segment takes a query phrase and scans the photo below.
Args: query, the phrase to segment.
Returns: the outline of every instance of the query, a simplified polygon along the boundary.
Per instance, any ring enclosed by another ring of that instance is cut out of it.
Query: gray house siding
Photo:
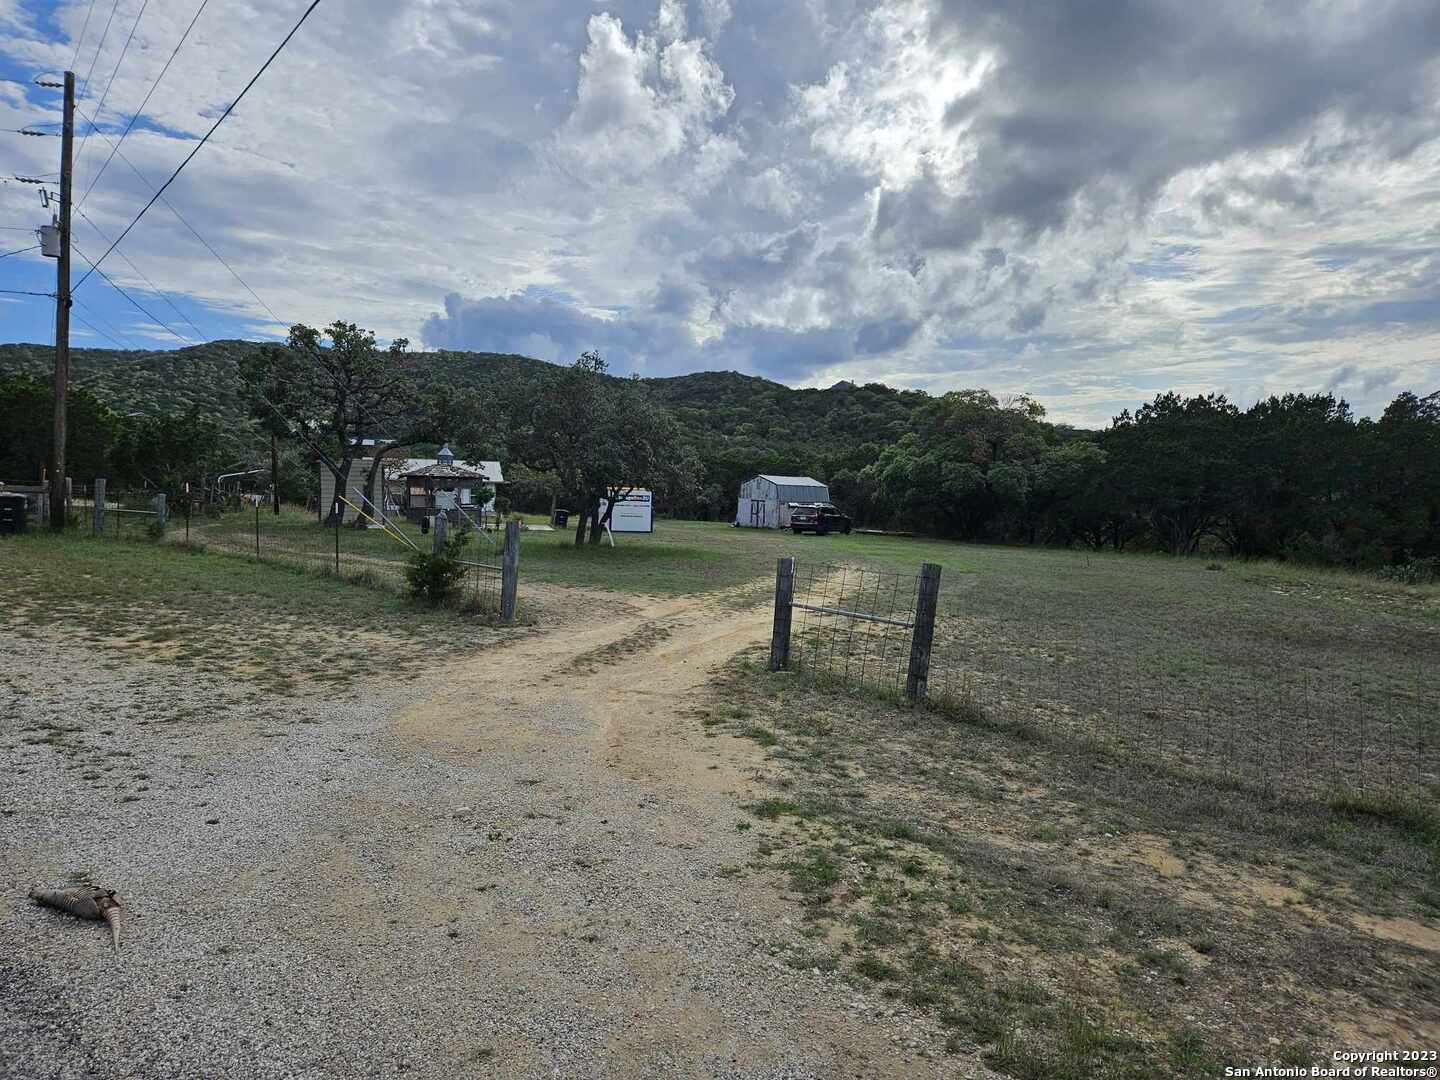
[[[349,502],[369,513],[373,512],[372,507],[366,507],[355,490],[362,486],[373,459],[361,458],[352,461],[347,483],[342,493]],[[322,521],[328,516],[334,495],[334,476],[323,463],[318,465],[319,490],[318,515]],[[378,470],[371,489],[367,494],[375,507],[383,504],[383,478]],[[348,524],[356,520],[357,514],[352,507],[342,505],[344,523]]]

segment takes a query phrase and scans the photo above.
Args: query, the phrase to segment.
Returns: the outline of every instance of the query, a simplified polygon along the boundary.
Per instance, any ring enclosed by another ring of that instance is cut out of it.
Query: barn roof
[[[815,487],[828,489],[824,483],[807,476],[789,476],[766,474],[759,474],[759,478],[769,481],[781,487]]]

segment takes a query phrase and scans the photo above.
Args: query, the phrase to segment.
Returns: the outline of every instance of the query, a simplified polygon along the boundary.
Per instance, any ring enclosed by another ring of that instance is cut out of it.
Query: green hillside
[[[923,393],[841,383],[826,390],[797,390],[760,378],[733,372],[706,372],[644,381],[674,412],[707,463],[707,482],[733,487],[743,474],[758,471],[804,472],[821,470],[823,460],[867,442],[891,443],[905,432],[914,406],[927,398]],[[252,343],[229,340],[175,350],[137,351],[82,349],[72,350],[72,379],[117,412],[149,415],[194,409],[219,417],[229,429],[246,425],[248,406],[236,365]],[[495,392],[497,397],[544,372],[550,365],[532,358],[506,354],[450,351],[410,355],[411,372],[420,387],[443,382]],[[0,373],[47,377],[53,366],[53,347],[45,345],[0,345]]]

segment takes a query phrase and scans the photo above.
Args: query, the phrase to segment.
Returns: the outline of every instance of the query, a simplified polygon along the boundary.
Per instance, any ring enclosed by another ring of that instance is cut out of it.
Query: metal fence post
[[[507,625],[515,619],[518,578],[518,567],[520,552],[520,522],[512,520],[506,523],[505,534],[505,544],[502,563],[501,606],[501,621]]]
[[[775,602],[769,670],[775,671],[788,669],[790,656],[791,628],[795,570],[795,557],[780,557],[777,563]]]
[[[97,536],[103,536],[105,511],[106,478],[99,477],[94,480],[93,491],[93,533]]]
[[[261,559],[260,515],[259,506],[257,502],[255,509],[255,542],[257,561]]]
[[[448,517],[442,512],[436,514],[434,520],[434,527],[432,531],[432,554],[439,555],[443,552],[448,524]]]
[[[941,572],[941,566],[933,563],[924,563],[919,577],[911,647],[906,684],[906,696],[913,701],[923,700],[927,697],[930,660]]]
[[[340,575],[340,535],[341,523],[338,517],[334,523],[334,555],[335,573],[337,577]]]

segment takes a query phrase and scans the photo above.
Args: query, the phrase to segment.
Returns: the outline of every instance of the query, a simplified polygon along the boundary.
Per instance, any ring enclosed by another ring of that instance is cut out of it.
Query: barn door
[[[752,527],[762,527],[763,523],[765,504],[765,500],[755,499],[751,499],[750,515]]]

